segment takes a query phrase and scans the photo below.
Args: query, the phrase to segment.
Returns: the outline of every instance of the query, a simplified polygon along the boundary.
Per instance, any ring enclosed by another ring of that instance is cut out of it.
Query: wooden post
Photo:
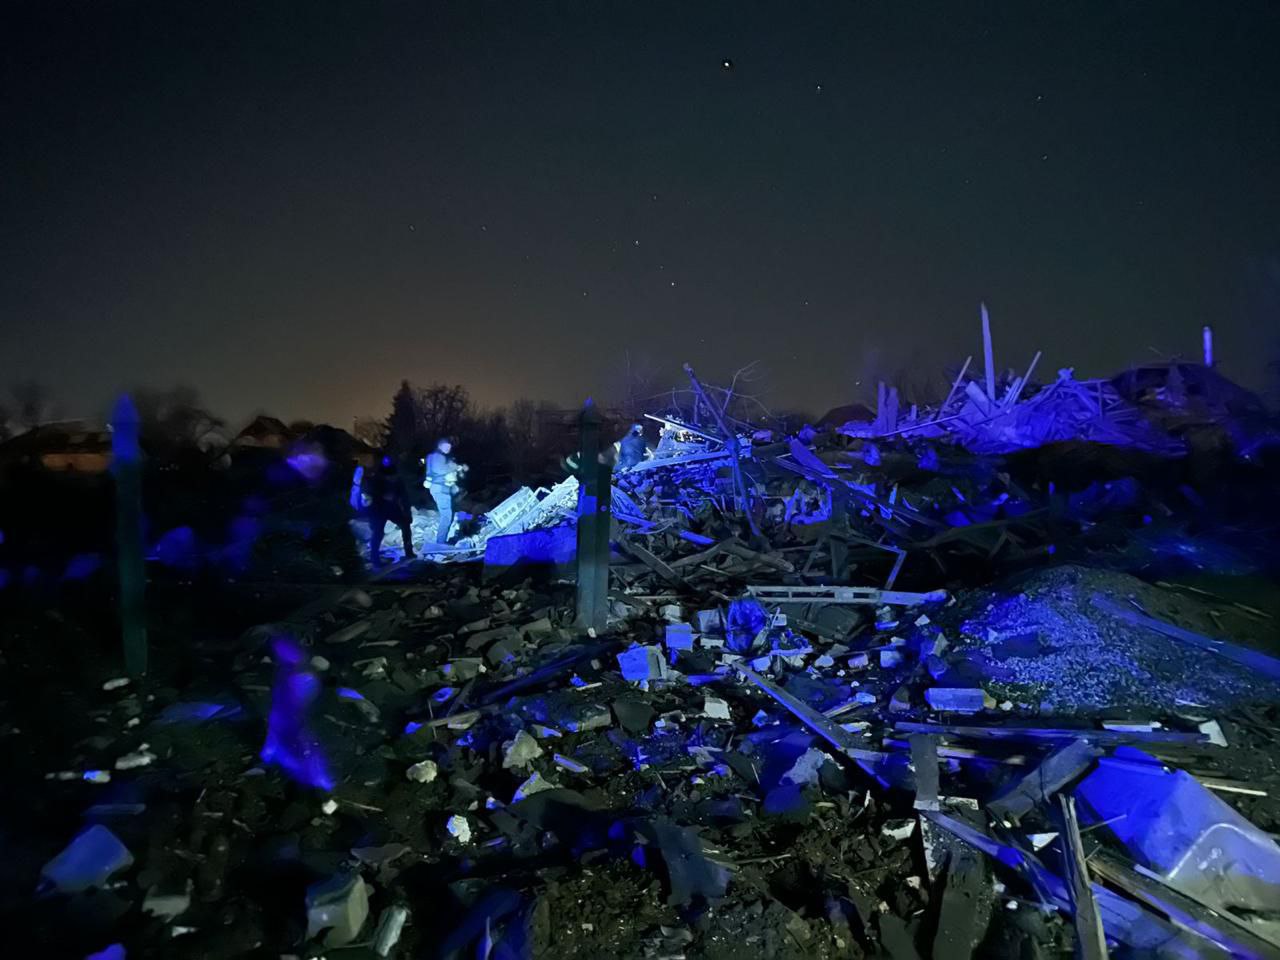
[[[696,398],[702,400],[710,410],[724,439],[730,459],[735,493],[736,508],[744,513],[753,535],[758,539],[763,537],[752,513],[751,504],[742,475],[739,454],[739,443],[737,433],[726,421],[717,406],[706,396],[704,388],[696,376],[690,364],[686,363],[683,368],[690,379]]]
[[[985,381],[986,391],[989,401],[995,401],[995,374],[993,354],[993,348],[988,310],[986,305],[982,302],[981,307],[982,328],[984,347]]]
[[[579,418],[579,456],[578,469],[579,487],[577,521],[577,548],[576,563],[577,585],[575,622],[578,627],[602,633],[607,629],[611,487],[611,458],[601,456],[601,417],[593,402],[589,398]]]
[[[112,468],[115,480],[116,510],[118,596],[126,670],[132,676],[137,677],[146,673],[148,662],[145,599],[145,568],[142,525],[140,427],[137,411],[128,395],[123,395],[114,407],[112,427]]]

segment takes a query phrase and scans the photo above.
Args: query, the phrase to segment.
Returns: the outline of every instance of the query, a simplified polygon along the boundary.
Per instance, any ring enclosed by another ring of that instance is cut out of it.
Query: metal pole
[[[137,677],[146,673],[148,662],[145,598],[145,564],[143,550],[143,523],[141,493],[141,454],[139,442],[139,417],[129,395],[123,395],[114,407],[112,427],[112,467],[115,478],[119,603],[125,663],[128,674]]]
[[[611,486],[611,458],[601,456],[601,417],[593,401],[587,400],[579,419],[579,458],[578,465],[579,493],[577,517],[577,601],[575,622],[578,627],[602,633],[607,628]]]

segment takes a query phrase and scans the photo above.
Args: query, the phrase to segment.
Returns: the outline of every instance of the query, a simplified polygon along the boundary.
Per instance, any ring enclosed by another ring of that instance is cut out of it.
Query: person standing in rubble
[[[365,491],[370,500],[369,517],[371,531],[370,542],[370,561],[373,566],[380,566],[382,562],[380,551],[386,523],[390,520],[398,526],[402,534],[406,560],[415,558],[412,539],[412,519],[407,492],[402,482],[393,457],[388,453],[380,457],[377,467],[369,473]]]
[[[619,471],[626,471],[633,468],[647,458],[647,448],[642,424],[634,424],[620,442],[620,450],[617,465]]]
[[[458,463],[451,458],[452,444],[448,439],[441,439],[437,444],[436,448],[426,459],[426,484],[435,502],[438,513],[438,521],[436,543],[447,544],[453,519],[453,497],[459,491],[458,482],[462,474],[466,472],[467,467]]]

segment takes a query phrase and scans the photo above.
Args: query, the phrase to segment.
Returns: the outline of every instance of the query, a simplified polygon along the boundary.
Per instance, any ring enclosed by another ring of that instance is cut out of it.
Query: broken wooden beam
[[[1064,823],[1062,838],[1064,870],[1072,902],[1074,923],[1077,936],[1077,956],[1083,960],[1107,960],[1106,941],[1101,919],[1091,886],[1073,798],[1067,795],[1058,795]]]
[[[887,754],[858,747],[849,733],[819,712],[742,664],[734,664],[735,669],[780,704],[785,707],[811,730],[821,736],[842,753],[854,760],[878,761],[885,758]]]
[[[623,538],[618,545],[625,551],[638,559],[647,567],[668,583],[677,587],[687,586],[686,580],[669,565],[646,548],[633,540]]]
[[[938,724],[903,721],[894,724],[894,730],[899,733],[932,733],[944,736],[974,739],[1053,741],[1080,739],[1095,743],[1149,743],[1206,744],[1210,742],[1209,737],[1202,733],[1188,733],[1173,731],[1155,731],[1151,732],[995,726]]]
[[[914,606],[945,601],[948,595],[945,590],[936,590],[925,593],[885,590],[870,587],[750,585],[745,589],[749,595],[765,603],[812,603],[889,605]]]
[[[912,768],[914,768],[916,791],[913,807],[918,810],[939,810],[939,779],[937,738],[927,734],[916,734],[909,738]]]

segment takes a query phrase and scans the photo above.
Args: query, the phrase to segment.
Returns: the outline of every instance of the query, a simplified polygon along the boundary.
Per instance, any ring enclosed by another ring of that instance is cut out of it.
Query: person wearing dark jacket
[[[619,471],[629,470],[641,463],[647,456],[647,449],[643,429],[640,424],[635,424],[621,440],[619,445],[620,453],[617,464]]]
[[[391,456],[383,456],[375,470],[370,472],[365,494],[370,498],[369,519],[371,529],[370,546],[370,563],[377,567],[383,562],[380,553],[386,523],[390,520],[398,526],[402,534],[406,559],[415,558],[412,537],[412,516],[406,490]]]

